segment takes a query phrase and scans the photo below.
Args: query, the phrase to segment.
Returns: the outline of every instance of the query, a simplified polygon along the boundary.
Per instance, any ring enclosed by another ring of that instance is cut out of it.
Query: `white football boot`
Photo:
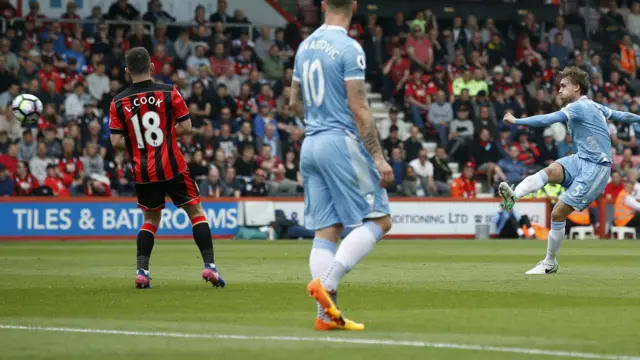
[[[552,262],[548,262],[544,260],[539,262],[538,262],[536,266],[530,270],[525,273],[525,274],[530,275],[541,275],[548,274],[557,273],[559,266],[559,265],[556,259]]]

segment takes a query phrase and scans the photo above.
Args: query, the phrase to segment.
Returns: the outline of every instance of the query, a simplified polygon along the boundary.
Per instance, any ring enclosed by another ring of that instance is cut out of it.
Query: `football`
[[[18,121],[25,123],[29,123],[36,122],[39,118],[43,110],[43,106],[41,101],[36,96],[28,94],[23,94],[16,97],[12,102],[12,109],[14,114]]]

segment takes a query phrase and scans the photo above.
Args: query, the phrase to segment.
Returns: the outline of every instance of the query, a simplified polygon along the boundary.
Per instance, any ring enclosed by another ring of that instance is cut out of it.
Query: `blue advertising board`
[[[59,199],[55,203],[48,199],[44,201],[13,201],[5,198],[0,204],[0,238],[15,238],[19,237],[30,238],[80,238],[84,236],[88,238],[105,237],[130,237],[136,235],[143,221],[143,212],[136,207],[135,201],[112,201],[96,199],[89,202],[85,201],[77,202],[72,199]],[[239,224],[238,202],[232,201],[227,202],[202,202],[213,236],[231,237],[237,232]],[[167,208],[163,209],[158,236],[191,236],[192,232],[190,220],[185,212],[167,202]]]

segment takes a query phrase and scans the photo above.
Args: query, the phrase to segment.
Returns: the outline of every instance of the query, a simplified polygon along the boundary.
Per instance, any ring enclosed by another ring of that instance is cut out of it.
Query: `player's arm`
[[[110,105],[110,114],[109,116],[110,120],[109,124],[110,132],[110,140],[112,145],[114,149],[118,150],[122,150],[126,149],[125,132],[124,127],[121,120],[118,116],[116,109],[115,101],[112,101]]]
[[[504,121],[509,124],[522,125],[536,127],[545,127],[550,125],[554,123],[562,122],[566,122],[568,118],[567,114],[563,111],[558,111],[548,114],[538,115],[525,118],[517,119],[510,113],[505,114]]]
[[[176,136],[180,137],[184,135],[191,134],[193,131],[191,119],[189,110],[182,96],[175,86],[171,94],[171,99],[173,110],[173,117],[176,124],[175,127]]]
[[[292,111],[294,115],[300,118],[304,118],[304,107],[302,97],[299,80],[293,79],[291,85],[290,101],[289,106],[290,110]]]
[[[640,116],[632,113],[622,111],[610,110],[610,114],[607,118],[617,122],[626,123],[630,124],[633,123],[640,122]]]

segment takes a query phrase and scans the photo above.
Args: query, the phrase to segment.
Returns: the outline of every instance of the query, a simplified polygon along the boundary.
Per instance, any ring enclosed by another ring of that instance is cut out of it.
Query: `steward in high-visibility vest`
[[[631,195],[633,191],[634,183],[626,180],[624,190],[619,193],[615,201],[614,208],[614,226],[622,226],[633,227],[640,231],[640,214],[637,213],[640,211],[640,203]]]
[[[622,42],[619,43],[620,53],[621,65],[626,72],[627,72],[629,76],[632,76],[636,69],[636,62],[635,53],[632,47],[632,41],[630,35],[625,35]]]
[[[548,199],[552,203],[550,204],[555,204],[560,196],[564,192],[564,188],[559,184],[546,184],[545,186],[534,193],[528,195],[522,198]]]

